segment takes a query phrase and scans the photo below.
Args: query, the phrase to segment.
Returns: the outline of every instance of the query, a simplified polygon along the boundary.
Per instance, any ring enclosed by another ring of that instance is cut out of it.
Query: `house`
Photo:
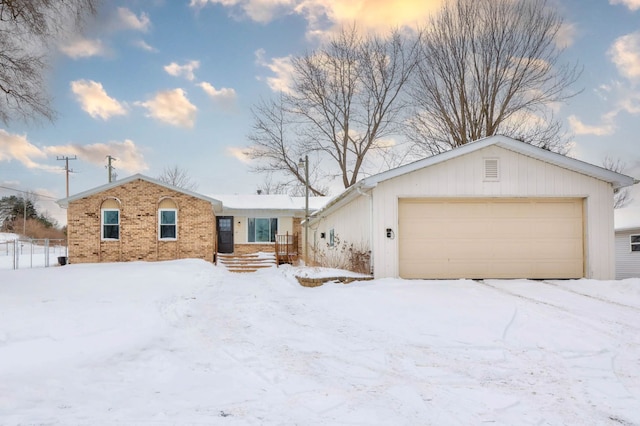
[[[640,207],[627,206],[616,210],[614,214],[615,226],[616,224],[615,235],[616,279],[636,278],[640,278]]]
[[[393,277],[443,279],[472,278],[577,278],[612,279],[615,273],[613,190],[638,183],[633,178],[502,136],[492,136],[468,144],[453,150],[363,179],[332,200],[313,215],[309,223],[312,233],[309,238],[317,262],[330,266],[332,260],[348,257],[358,265],[366,258],[376,278]]]
[[[615,246],[616,268],[615,279],[640,278],[640,226],[635,227],[615,229]]]
[[[299,232],[301,220],[305,217],[305,198],[282,195],[228,195],[211,197],[173,186],[141,174],[137,174],[57,201],[60,206],[67,209],[68,258],[70,263],[129,261],[136,260],[153,261],[186,258],[197,258],[214,261],[216,253],[254,253],[260,251],[274,251],[274,241],[277,234],[294,234]],[[325,202],[327,198],[311,197],[310,202],[310,212]]]

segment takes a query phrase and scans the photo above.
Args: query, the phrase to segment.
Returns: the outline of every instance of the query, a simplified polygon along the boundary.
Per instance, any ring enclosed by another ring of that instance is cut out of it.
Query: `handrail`
[[[289,234],[288,232],[285,234],[277,234],[275,237],[275,246],[276,264],[279,265],[282,263],[293,263],[298,258],[298,234]]]

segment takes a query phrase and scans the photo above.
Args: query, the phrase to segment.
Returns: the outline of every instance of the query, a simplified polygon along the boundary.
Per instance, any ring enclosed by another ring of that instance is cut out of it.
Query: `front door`
[[[233,253],[234,249],[233,228],[233,216],[223,216],[221,217],[217,217],[217,227],[218,249],[218,253]]]

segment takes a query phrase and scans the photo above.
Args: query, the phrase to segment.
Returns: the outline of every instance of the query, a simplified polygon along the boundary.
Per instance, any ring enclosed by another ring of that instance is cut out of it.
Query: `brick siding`
[[[149,261],[168,260],[186,258],[198,258],[213,262],[215,242],[215,217],[212,205],[207,201],[139,179],[69,203],[67,215],[68,225],[69,263],[132,261],[139,260]],[[159,241],[158,236],[158,206],[161,200],[169,197],[177,205],[177,241]],[[117,199],[120,205],[120,239],[116,241],[101,241],[101,205],[107,199]]]

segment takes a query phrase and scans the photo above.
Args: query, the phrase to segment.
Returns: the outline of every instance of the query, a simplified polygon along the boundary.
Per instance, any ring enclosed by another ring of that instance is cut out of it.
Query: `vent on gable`
[[[495,181],[499,180],[499,162],[497,158],[485,158],[484,161],[484,179],[490,181]]]

